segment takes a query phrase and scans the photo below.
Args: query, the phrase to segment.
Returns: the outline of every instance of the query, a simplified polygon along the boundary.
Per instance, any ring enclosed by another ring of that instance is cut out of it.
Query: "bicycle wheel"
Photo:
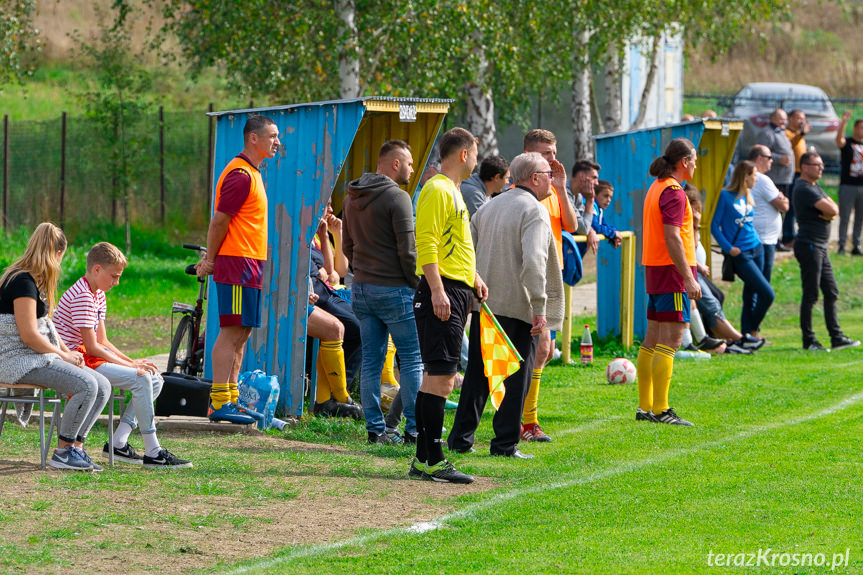
[[[175,372],[186,373],[188,366],[188,353],[192,346],[192,331],[191,326],[192,318],[187,315],[181,318],[173,337],[167,364],[167,372]]]

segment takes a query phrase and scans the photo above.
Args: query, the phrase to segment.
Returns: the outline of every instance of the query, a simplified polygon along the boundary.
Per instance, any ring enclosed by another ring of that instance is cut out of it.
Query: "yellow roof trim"
[[[368,111],[377,112],[391,112],[398,113],[400,104],[409,102],[401,102],[382,100],[365,100],[364,105]],[[450,107],[449,103],[443,102],[416,102],[415,104],[417,113],[435,113],[444,114],[448,112]]]
[[[742,130],[744,125],[743,121],[732,121],[712,119],[705,119],[704,122],[705,129],[716,130],[721,130],[724,123],[732,130]]]

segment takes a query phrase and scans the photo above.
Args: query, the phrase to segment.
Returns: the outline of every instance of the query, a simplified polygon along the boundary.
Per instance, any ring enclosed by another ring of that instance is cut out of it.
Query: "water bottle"
[[[583,334],[580,345],[580,351],[581,363],[584,365],[592,364],[593,360],[593,344],[589,325],[585,325]]]

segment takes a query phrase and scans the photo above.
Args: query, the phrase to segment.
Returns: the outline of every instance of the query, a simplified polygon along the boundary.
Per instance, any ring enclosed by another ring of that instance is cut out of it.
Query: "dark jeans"
[[[741,331],[745,334],[759,331],[761,323],[775,298],[775,294],[769,282],[764,275],[764,255],[762,246],[760,244],[756,247],[742,252],[733,258],[734,272],[740,277],[744,284],[743,291],[743,306],[741,316]]]
[[[498,315],[497,320],[523,359],[520,369],[504,380],[505,392],[504,398],[493,419],[494,437],[491,441],[490,450],[492,454],[507,455],[514,453],[521,436],[521,418],[525,397],[530,385],[538,341],[538,337],[530,334],[531,325],[520,320]],[[468,363],[453,426],[447,440],[450,450],[463,451],[472,446],[475,440],[475,432],[479,424],[489,393],[489,384],[484,372],[480,338],[481,332],[479,312],[473,312],[471,322]]]
[[[796,238],[795,225],[796,219],[793,207],[792,197],[794,184],[798,176],[797,174],[791,184],[777,184],[777,188],[789,199],[789,209],[784,215],[782,229],[782,236],[781,241],[784,245],[791,242]]]
[[[770,245],[762,244],[764,261],[763,268],[763,275],[770,284],[772,277],[772,272],[774,264],[776,248],[776,244]]]
[[[840,251],[844,251],[847,241],[847,234],[852,212],[854,213],[854,220],[852,234],[852,247],[856,249],[860,249],[861,230],[863,230],[863,186],[840,185],[838,193],[839,205],[839,232],[838,242]]]
[[[820,247],[808,242],[795,243],[794,250],[795,256],[799,263],[802,282],[802,294],[800,308],[800,323],[803,347],[807,347],[817,340],[812,325],[812,310],[818,299],[819,287],[823,295],[824,301],[823,306],[825,322],[832,342],[844,337],[839,325],[836,305],[839,294],[832,267],[826,247]]]

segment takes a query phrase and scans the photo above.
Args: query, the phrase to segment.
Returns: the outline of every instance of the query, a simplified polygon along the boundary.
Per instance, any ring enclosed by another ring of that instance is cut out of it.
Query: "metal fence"
[[[106,134],[104,124],[95,118],[70,118],[64,113],[56,119],[47,121],[12,121],[4,115],[0,169],[2,188],[2,225],[6,230],[24,226],[32,227],[42,221],[54,221],[73,234],[112,223],[120,226],[125,220],[123,183],[128,181],[129,217],[132,225],[151,228],[168,226],[181,230],[205,229],[208,218],[212,171],[213,126],[205,111],[166,112],[161,107],[157,112],[139,115],[126,129],[124,141],[135,141],[136,154],[128,159],[125,180],[116,152],[116,135]]]

